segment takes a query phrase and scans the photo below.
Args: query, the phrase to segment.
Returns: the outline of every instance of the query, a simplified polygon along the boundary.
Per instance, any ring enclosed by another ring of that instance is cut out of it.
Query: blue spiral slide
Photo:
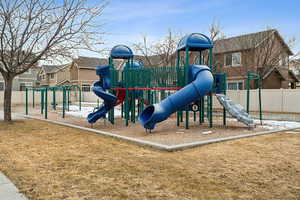
[[[107,112],[115,106],[117,101],[117,97],[114,95],[107,92],[106,89],[110,89],[110,85],[109,66],[97,66],[96,70],[96,74],[100,77],[100,81],[95,82],[92,89],[95,94],[99,97],[104,100],[104,102],[102,106],[96,111],[91,113],[87,116],[87,119],[89,123],[95,123],[98,119],[103,118],[105,117]]]
[[[189,73],[189,84],[172,95],[160,102],[161,103],[151,105],[146,107],[140,115],[139,118],[140,123],[147,129],[154,129],[156,124],[165,120],[173,113],[179,110],[183,109],[188,105],[202,97],[211,91],[214,81],[213,76],[208,66],[204,65],[191,65],[188,67]]]

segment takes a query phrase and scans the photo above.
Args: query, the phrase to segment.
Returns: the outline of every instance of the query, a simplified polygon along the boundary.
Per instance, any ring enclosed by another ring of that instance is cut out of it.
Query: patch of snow
[[[81,105],[97,105],[97,102],[81,102]],[[103,101],[102,99],[99,99],[99,100],[100,105]],[[79,102],[75,102],[76,105],[79,105]]]
[[[211,134],[213,132],[211,131],[205,131],[201,133],[204,135]]]
[[[256,119],[254,119],[254,123],[258,125],[258,127],[269,130],[281,130],[291,128],[295,128],[300,127],[300,122],[289,121],[285,121],[267,120],[263,120],[262,125],[260,125],[260,120]],[[233,118],[229,118],[226,120],[231,121],[237,121],[237,120]]]
[[[81,110],[79,110],[79,106],[75,105],[70,105],[69,110],[70,111],[66,111],[67,116],[68,115],[71,115],[76,117],[87,118],[88,114],[92,113],[94,111],[94,107],[86,106],[81,106]],[[120,117],[121,115],[121,110],[117,107],[114,108],[114,113],[115,117]]]
[[[267,120],[263,120],[263,125],[258,127],[270,130],[281,130],[289,128],[295,128],[300,127],[300,122],[288,121],[283,121]],[[254,120],[256,124],[260,124],[260,120]]]

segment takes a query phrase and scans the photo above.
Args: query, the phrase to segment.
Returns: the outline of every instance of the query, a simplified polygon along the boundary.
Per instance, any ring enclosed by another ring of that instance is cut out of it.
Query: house
[[[215,70],[218,72],[226,72],[228,76],[228,89],[245,89],[245,87],[247,76],[247,71],[249,70],[254,73],[261,75],[262,79],[262,88],[268,89],[289,88],[295,88],[295,84],[299,81],[289,66],[289,56],[294,55],[277,30],[272,29],[270,30],[224,39],[215,41],[215,45],[213,50]],[[251,83],[251,88],[257,88],[253,80]]]
[[[67,67],[67,65],[42,65],[39,72],[37,76],[39,81],[39,85],[42,87],[49,86],[56,86],[59,80],[58,78],[58,74],[57,72]]]
[[[96,75],[96,66],[103,65],[108,65],[108,59],[91,57],[79,56],[79,57],[75,59],[74,58],[72,62],[69,66],[70,78],[69,83],[71,84],[75,84],[79,85],[82,89],[82,91],[90,91],[90,89],[92,85],[95,81],[99,80],[99,76]],[[121,67],[124,61],[122,60],[115,60],[114,65],[115,68],[117,69]],[[65,84],[65,82],[69,82],[67,78],[64,83],[64,81],[62,81],[58,84]]]
[[[290,67],[293,72],[297,77],[300,81],[300,53],[299,51],[296,55],[290,58]],[[296,85],[297,88],[300,88],[300,84],[299,81]]]
[[[298,83],[299,79],[290,67],[289,58],[293,53],[283,39],[277,30],[273,29],[268,30],[219,40],[214,42],[213,55],[213,71],[222,73],[227,72],[228,82],[227,88],[231,90],[245,89],[246,85],[247,73],[248,70],[254,73],[261,75],[262,79],[262,87],[267,89],[290,88],[295,88],[296,83]],[[159,59],[163,56],[150,56],[146,58],[142,56],[136,56],[136,59],[141,60],[146,67],[149,63],[154,63],[154,66],[162,66]],[[190,52],[190,64],[199,64],[199,52]],[[180,52],[180,62],[182,66],[185,61],[185,52]],[[204,64],[208,64],[208,52],[202,53]],[[172,61],[168,64],[175,67],[175,52]],[[256,88],[254,81],[251,81],[250,86],[252,88]],[[150,62],[146,59],[151,59]]]
[[[71,63],[62,65],[43,65],[38,75],[40,82],[40,86],[55,86],[71,84],[74,85],[79,85],[83,91],[90,91],[92,84],[100,78],[96,74],[96,66],[103,65],[107,65],[108,61],[107,59],[91,57],[80,56],[77,58],[73,59]],[[123,60],[116,60],[114,63],[116,68],[120,68],[123,63]]]
[[[24,91],[26,87],[36,87],[38,83],[37,78],[37,74],[39,70],[39,68],[37,67],[32,67],[22,74],[19,75],[15,77],[13,81],[12,90],[17,91]],[[0,75],[0,91],[3,91],[4,89],[4,80],[1,74]]]
[[[82,89],[82,91],[90,91],[90,89],[94,81],[99,80],[99,78],[96,74],[96,66],[100,65],[104,65],[108,64],[107,59],[101,59],[93,57],[89,57],[79,56],[78,58],[74,59],[73,60],[71,64],[69,66],[70,79],[65,79],[67,80],[61,82],[61,84],[66,84],[64,83],[69,82],[69,84],[75,84],[79,85]]]

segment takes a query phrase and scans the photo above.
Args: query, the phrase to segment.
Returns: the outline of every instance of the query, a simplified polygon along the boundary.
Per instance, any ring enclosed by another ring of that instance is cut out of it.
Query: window
[[[224,57],[224,65],[227,66],[240,66],[241,64],[241,53],[239,52],[235,53],[225,54]]]
[[[227,87],[228,90],[243,90],[243,81],[237,81],[233,82],[228,82]]]
[[[82,87],[82,91],[87,92],[91,91],[90,90],[90,85],[88,84],[83,84]]]
[[[231,66],[232,64],[232,54],[225,54],[224,59],[225,60],[224,63],[225,66]]]
[[[32,87],[33,83],[32,85],[32,82],[22,82],[24,83],[20,83],[20,91],[25,91],[26,88]]]
[[[0,91],[3,91],[4,89],[4,82],[0,82]]]
[[[50,79],[54,79],[54,73],[51,73],[50,75]]]

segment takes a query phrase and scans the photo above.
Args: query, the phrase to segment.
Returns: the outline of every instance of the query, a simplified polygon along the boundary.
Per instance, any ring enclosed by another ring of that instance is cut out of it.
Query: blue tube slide
[[[189,73],[189,84],[175,93],[171,95],[159,103],[148,106],[143,110],[139,117],[140,123],[147,129],[154,129],[156,124],[165,120],[173,113],[184,108],[184,107],[197,100],[211,91],[214,81],[213,76],[208,66],[204,65],[191,65],[188,67]]]
[[[103,118],[105,117],[107,112],[114,107],[117,101],[117,97],[114,95],[107,92],[106,89],[110,89],[110,85],[109,66],[97,66],[96,69],[96,74],[100,77],[100,81],[95,82],[92,89],[95,94],[99,97],[103,99],[104,101],[103,105],[96,111],[91,113],[87,116],[87,119],[89,123],[95,123],[98,119]]]

